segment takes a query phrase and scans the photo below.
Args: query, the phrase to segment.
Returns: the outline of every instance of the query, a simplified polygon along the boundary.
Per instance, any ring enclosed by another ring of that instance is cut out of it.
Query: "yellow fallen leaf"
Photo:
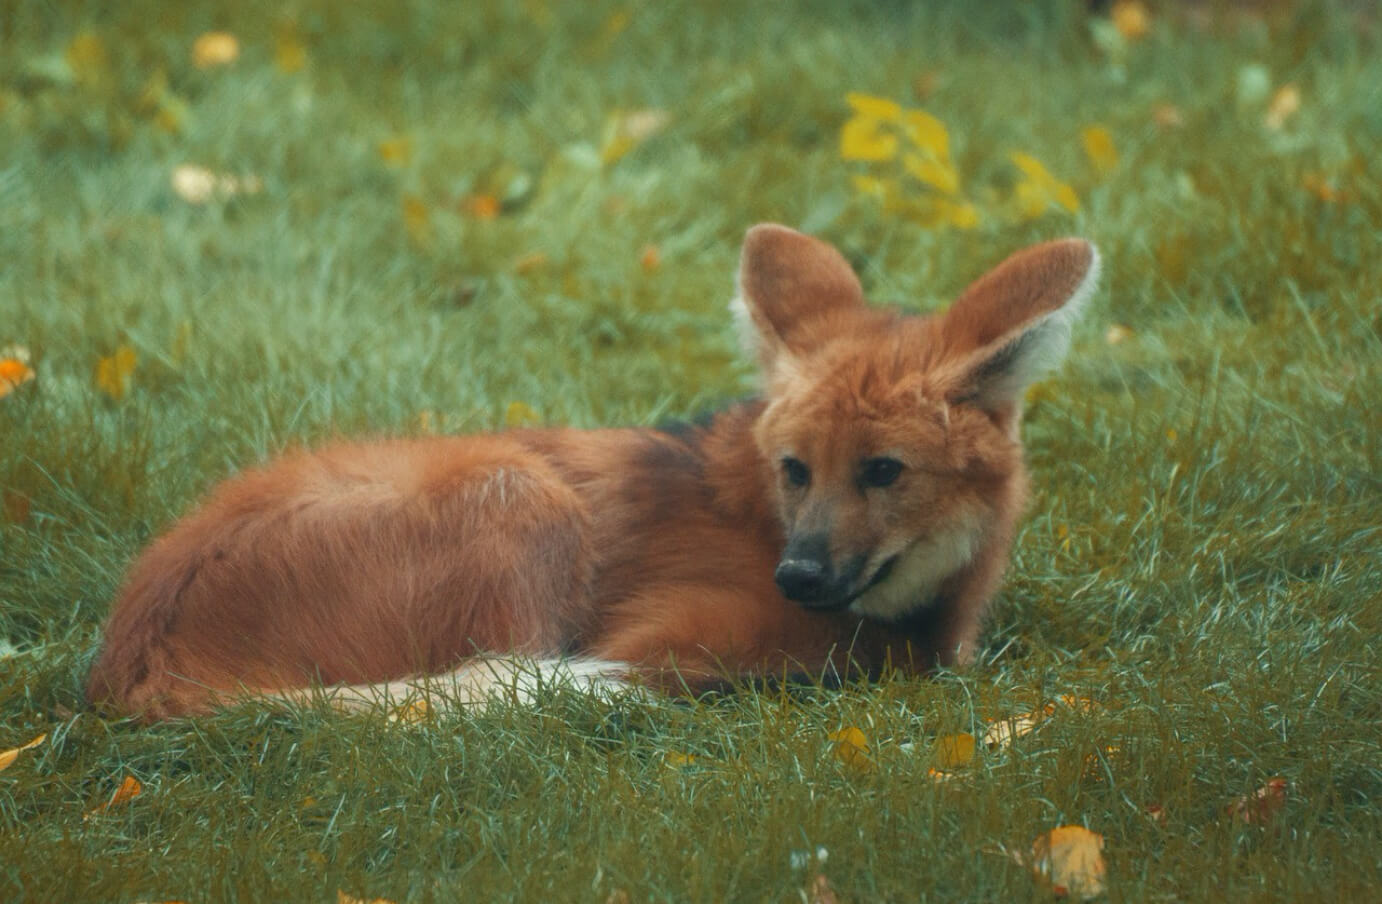
[[[959,189],[959,180],[957,170],[947,162],[913,153],[909,152],[903,154],[902,161],[905,170],[915,178],[927,185],[947,195],[955,195]]]
[[[515,273],[520,275],[543,269],[549,262],[549,258],[544,252],[536,251],[521,256],[513,261],[512,268]]]
[[[902,114],[900,124],[904,135],[919,149],[948,164],[950,160],[950,139],[947,128],[936,116],[921,110],[907,110]]]
[[[504,419],[506,427],[519,427],[540,422],[540,416],[533,408],[521,401],[513,401],[507,406]]]
[[[1287,121],[1299,111],[1302,105],[1302,99],[1300,90],[1293,82],[1284,85],[1274,94],[1264,118],[1264,126],[1273,131],[1282,131]]]
[[[295,24],[291,22],[284,22],[278,27],[275,41],[274,62],[279,71],[288,74],[296,73],[305,67],[307,60],[307,50],[300,37]]]
[[[639,259],[640,266],[645,273],[651,273],[656,271],[660,268],[661,262],[661,253],[659,247],[655,244],[645,244],[640,252]]]
[[[845,161],[884,161],[892,159],[897,155],[900,144],[899,137],[885,130],[882,121],[872,117],[861,115],[849,119],[842,127],[840,141],[840,156]]]
[[[1118,0],[1111,9],[1111,19],[1118,32],[1127,40],[1136,40],[1147,35],[1150,30],[1151,18],[1146,6],[1139,0]]]
[[[1103,836],[1079,826],[1072,825],[1053,829],[1034,840],[1031,850],[1030,867],[1037,876],[1050,884],[1053,891],[1059,895],[1070,895],[1081,900],[1088,900],[1099,896],[1106,890],[1105,867],[1102,852],[1104,845]]]
[[[122,400],[127,393],[132,375],[137,365],[137,355],[129,345],[122,344],[112,355],[98,360],[94,374],[94,382],[99,389],[112,399],[117,401]]]
[[[193,62],[196,67],[204,69],[225,65],[234,62],[240,54],[240,47],[238,39],[232,33],[221,31],[203,33],[194,41],[192,51]]]
[[[395,708],[388,714],[388,721],[409,724],[417,724],[428,720],[432,714],[432,708],[427,699],[420,697]]]
[[[867,738],[858,727],[849,726],[828,735],[829,739],[834,742],[834,753],[839,760],[854,769],[865,772],[871,772],[877,768],[870,754],[870,748]]]
[[[1053,205],[1059,206],[1072,213],[1077,212],[1080,208],[1079,200],[1072,187],[1056,179],[1041,162],[1031,155],[1021,152],[1013,152],[1010,156],[1011,160],[1026,177],[1015,186],[1014,204],[1019,220],[1030,220],[1039,217]]]
[[[1099,125],[1091,125],[1081,131],[1081,140],[1086,154],[1097,173],[1102,176],[1107,176],[1116,168],[1119,158],[1111,133],[1106,127]]]
[[[932,750],[932,762],[935,769],[945,772],[967,765],[973,760],[976,747],[975,737],[969,733],[960,733],[937,737]]]
[[[1224,810],[1231,819],[1250,825],[1263,825],[1271,821],[1280,810],[1284,808],[1287,799],[1288,783],[1285,778],[1279,776],[1271,778],[1261,787],[1250,794],[1244,795],[1231,802]]]
[[[20,753],[34,748],[42,744],[46,740],[47,734],[46,732],[39,735],[30,741],[17,747],[0,752],[0,772],[12,765],[18,758]]]
[[[1133,337],[1133,332],[1130,327],[1120,324],[1114,324],[1109,326],[1105,333],[1105,340],[1108,345],[1118,345]]]
[[[889,122],[895,122],[901,117],[902,111],[901,105],[895,101],[858,92],[851,92],[846,95],[847,103],[861,116]]]
[[[77,81],[89,87],[98,87],[108,81],[110,64],[107,50],[103,40],[95,33],[88,31],[75,36],[64,51],[64,58]]]
[[[664,753],[663,760],[665,766],[672,767],[682,767],[692,765],[698,762],[700,758],[695,755],[674,751],[669,751]]]
[[[121,784],[114,792],[108,801],[95,807],[83,815],[87,818],[128,802],[142,793],[142,784],[131,775],[126,775]]]
[[[425,246],[430,243],[432,235],[430,215],[424,200],[412,195],[405,195],[402,204],[402,213],[405,230],[412,241],[416,244]]]
[[[396,165],[406,164],[411,158],[413,153],[413,144],[410,138],[403,136],[397,136],[381,141],[377,146],[377,153],[384,162]]]

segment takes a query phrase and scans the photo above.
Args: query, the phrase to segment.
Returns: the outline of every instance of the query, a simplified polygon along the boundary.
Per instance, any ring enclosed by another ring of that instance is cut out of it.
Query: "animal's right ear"
[[[748,346],[755,351],[764,370],[770,377],[789,365],[793,357],[810,351],[831,334],[830,324],[836,313],[864,305],[861,285],[846,259],[830,244],[777,224],[760,224],[750,228],[744,240],[738,279],[739,293],[731,304]]]

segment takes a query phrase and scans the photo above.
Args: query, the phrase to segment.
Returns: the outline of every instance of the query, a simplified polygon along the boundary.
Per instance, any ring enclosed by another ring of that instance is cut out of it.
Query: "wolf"
[[[292,454],[224,482],[134,561],[104,628],[104,643],[87,680],[92,703],[149,720],[203,713],[247,697],[302,700],[314,689],[347,709],[430,691],[454,705],[483,702],[502,692],[531,695],[543,681],[560,680],[600,691],[627,686],[689,695],[738,679],[930,671],[971,661],[987,606],[998,588],[1029,487],[1019,430],[1025,390],[1064,358],[1074,321],[1096,287],[1101,261],[1093,244],[1072,237],[1018,251],[967,288],[944,313],[924,317],[868,304],[849,262],[830,244],[779,225],[761,223],[744,237],[733,309],[761,371],[761,395],[680,429],[518,429],[493,434],[343,443]]]

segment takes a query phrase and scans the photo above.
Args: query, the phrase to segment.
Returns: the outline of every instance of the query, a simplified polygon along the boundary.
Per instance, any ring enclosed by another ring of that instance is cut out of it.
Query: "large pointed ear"
[[[1083,239],[1074,238],[1043,243],[1016,253],[967,288],[940,321],[940,343],[945,357],[960,364],[960,373],[951,402],[970,402],[990,410],[1001,410],[1019,402],[1028,386],[1062,361],[1069,346],[1072,326],[1096,288],[1101,260],[1094,245]]]
[[[863,294],[859,281],[845,258],[828,243],[776,224],[760,224],[749,229],[744,240],[738,279],[738,295],[731,304],[748,346],[757,353],[764,370],[771,375],[795,354],[807,352],[825,335],[835,314],[863,306]]]

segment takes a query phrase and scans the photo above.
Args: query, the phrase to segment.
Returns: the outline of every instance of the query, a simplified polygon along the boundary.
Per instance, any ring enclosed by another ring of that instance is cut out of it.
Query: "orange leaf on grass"
[[[502,208],[502,204],[498,198],[489,194],[474,194],[466,197],[462,202],[462,208],[465,213],[476,219],[484,221],[492,221],[500,215]]]
[[[122,343],[112,355],[98,360],[94,374],[94,381],[98,389],[115,401],[123,400],[128,391],[132,375],[138,363],[136,352],[128,345]]]
[[[0,350],[0,398],[6,397],[22,385],[36,379],[35,371],[29,366],[30,354],[27,348],[17,345],[12,345]]]
[[[661,253],[659,247],[655,244],[650,243],[644,246],[640,253],[639,260],[642,270],[647,273],[652,273],[659,269],[661,264]]]
[[[337,904],[395,904],[390,899],[382,898],[367,898],[354,896],[338,889],[337,896]]]
[[[102,813],[110,809],[127,803],[142,793],[142,785],[133,775],[126,775],[119,787],[115,790],[109,800],[89,810],[83,817],[87,818]]]
[[[37,747],[46,740],[47,734],[46,732],[39,735],[25,744],[4,751],[0,751],[0,771],[9,768],[18,758],[20,753]]]

